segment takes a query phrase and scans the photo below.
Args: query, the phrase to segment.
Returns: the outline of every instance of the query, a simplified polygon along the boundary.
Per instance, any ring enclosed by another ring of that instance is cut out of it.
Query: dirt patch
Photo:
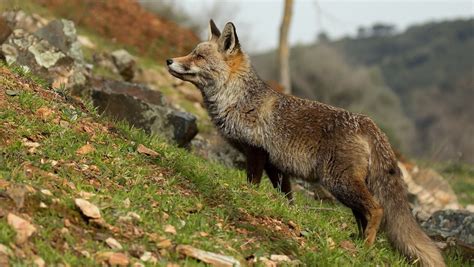
[[[130,0],[100,1],[94,0],[36,0],[37,2],[51,10],[57,16],[67,18],[74,21],[78,25],[95,32],[100,35],[137,48],[140,54],[148,56],[160,60],[190,52],[198,41],[197,36],[191,31],[179,26],[173,22],[158,17],[140,6],[136,1]]]

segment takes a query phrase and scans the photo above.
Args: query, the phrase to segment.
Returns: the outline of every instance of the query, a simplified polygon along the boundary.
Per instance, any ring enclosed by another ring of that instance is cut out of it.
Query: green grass
[[[172,247],[162,250],[157,248],[157,237],[169,239],[173,245],[189,244],[202,249],[233,256],[242,261],[251,256],[268,256],[272,254],[285,254],[310,266],[360,266],[375,265],[406,266],[408,262],[390,247],[384,235],[379,235],[374,247],[366,248],[362,241],[350,237],[357,231],[350,210],[337,204],[319,203],[296,193],[296,205],[289,206],[283,196],[274,191],[267,180],[258,188],[248,185],[243,172],[206,161],[184,150],[165,143],[158,136],[151,136],[122,122],[113,122],[105,118],[100,118],[89,104],[86,109],[75,107],[58,97],[49,98],[21,86],[20,80],[34,84],[29,75],[13,69],[25,78],[17,78],[1,67],[3,71],[0,81],[0,94],[5,94],[5,89],[14,88],[20,92],[17,96],[7,96],[0,111],[0,125],[9,125],[0,129],[0,153],[3,163],[0,167],[0,178],[10,183],[31,186],[37,190],[27,196],[25,207],[19,211],[28,214],[38,229],[38,233],[30,239],[33,249],[27,250],[29,257],[11,259],[14,264],[29,265],[33,251],[49,264],[94,265],[93,254],[102,251],[111,251],[103,241],[104,237],[114,236],[124,247],[124,251],[134,262],[139,260],[129,254],[137,247],[152,252],[159,260],[160,266],[172,261],[188,266],[201,265],[197,261],[180,257]],[[115,230],[101,228],[88,223],[74,206],[73,199],[79,197],[81,190],[96,194],[89,200],[100,208],[104,218]],[[14,235],[5,218],[0,218],[0,242],[7,245],[11,243]],[[158,152],[160,156],[152,159],[135,151],[140,143]],[[141,216],[141,221],[130,224],[121,222],[119,218],[133,211]],[[354,241],[357,252],[353,255],[338,246],[344,239]],[[35,114],[40,107],[47,107],[54,111],[52,117],[44,120]],[[92,144],[96,151],[81,156],[75,152],[86,143]],[[24,138],[37,142],[41,145],[32,154],[23,143]],[[73,225],[67,234],[61,233],[66,218]],[[12,202],[0,202],[0,209],[13,211]],[[176,235],[164,232],[165,225],[173,225],[176,229]],[[461,265],[460,259],[454,256],[448,259],[451,265]],[[290,227],[290,220],[301,229],[301,235]],[[40,188],[52,191],[52,197],[40,193]],[[92,257],[87,258],[77,251],[87,251]],[[39,208],[40,201],[48,205],[48,209]],[[82,131],[86,125],[92,132]],[[123,204],[128,198],[130,206]],[[335,246],[331,245],[330,239],[334,240]],[[209,236],[200,236],[203,231]]]
[[[450,184],[458,197],[459,202],[464,205],[474,204],[474,166],[466,164],[458,163],[446,163],[440,164],[436,168],[446,179]]]

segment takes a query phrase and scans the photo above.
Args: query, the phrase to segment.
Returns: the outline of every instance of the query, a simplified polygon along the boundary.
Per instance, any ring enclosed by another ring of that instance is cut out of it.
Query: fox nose
[[[171,59],[167,59],[166,61],[167,65],[169,65],[173,64],[173,60]]]

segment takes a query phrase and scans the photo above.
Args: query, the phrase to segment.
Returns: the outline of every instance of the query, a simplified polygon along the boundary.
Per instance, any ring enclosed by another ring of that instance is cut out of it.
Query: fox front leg
[[[264,167],[267,160],[267,156],[265,152],[260,149],[249,149],[246,154],[246,165],[247,181],[252,184],[256,185],[260,184],[263,173]]]

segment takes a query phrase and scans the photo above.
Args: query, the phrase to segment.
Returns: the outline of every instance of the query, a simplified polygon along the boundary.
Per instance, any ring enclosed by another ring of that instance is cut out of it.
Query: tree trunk
[[[278,55],[279,71],[280,84],[284,87],[284,92],[291,95],[291,84],[289,64],[289,56],[288,35],[292,14],[293,0],[285,0],[285,4],[283,17],[282,22],[280,28],[279,51]]]

